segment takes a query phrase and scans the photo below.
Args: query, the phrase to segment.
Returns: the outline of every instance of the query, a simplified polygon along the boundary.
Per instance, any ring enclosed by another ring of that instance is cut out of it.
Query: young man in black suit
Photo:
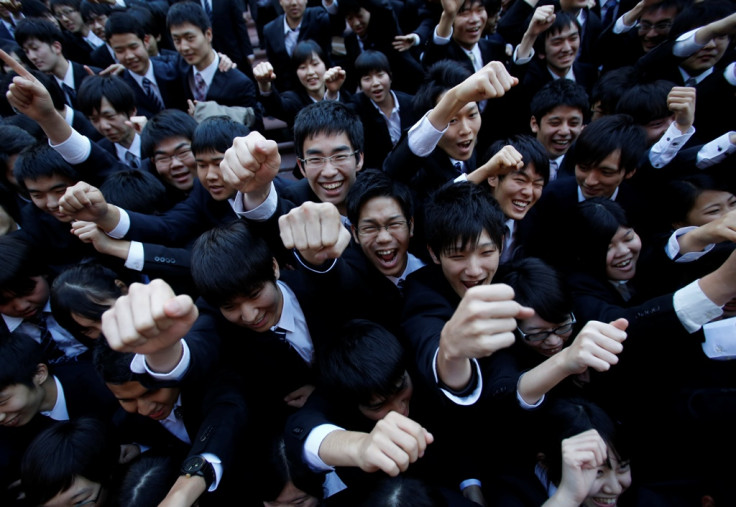
[[[245,11],[245,2],[241,0],[221,0],[217,1],[209,0],[199,0],[212,23],[213,37],[212,44],[216,51],[223,53],[227,55],[252,79],[250,72],[251,64],[254,54],[247,28],[243,15]]]
[[[90,53],[97,48],[104,45],[104,40],[97,36],[95,32],[91,30],[84,20],[80,9],[81,5],[81,0],[50,0],[50,7],[61,26],[79,39],[81,43],[86,44],[90,49]]]

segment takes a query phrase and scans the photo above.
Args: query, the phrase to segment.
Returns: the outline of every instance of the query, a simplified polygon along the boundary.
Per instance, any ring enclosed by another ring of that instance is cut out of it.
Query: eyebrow
[[[53,186],[46,190],[30,188],[26,187],[28,192],[30,193],[35,192],[51,192],[51,191],[63,188],[70,186],[69,184],[65,183],[60,183],[58,184]]]
[[[323,154],[322,150],[321,150],[317,148],[311,148],[304,152],[308,155],[319,155]],[[350,150],[350,146],[345,145],[341,145],[339,146],[334,148],[332,151],[333,154],[339,152],[346,151]]]
[[[189,142],[183,142],[178,145],[171,151],[175,152],[179,150],[179,149],[191,143]],[[165,151],[157,149],[158,150],[155,150],[154,154],[162,154],[166,155],[167,154]]]
[[[389,222],[393,221],[397,219],[405,219],[405,218],[402,214],[398,214],[387,218],[387,222]],[[378,220],[373,218],[362,218],[358,221],[363,222],[378,223]]]

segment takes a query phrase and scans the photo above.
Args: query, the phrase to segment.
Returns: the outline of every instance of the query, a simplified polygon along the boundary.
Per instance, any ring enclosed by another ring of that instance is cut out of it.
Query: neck
[[[210,48],[208,55],[197,64],[195,66],[196,69],[201,72],[202,71],[208,67],[213,62],[215,58],[215,54],[213,50],[211,49]]]
[[[135,132],[131,130],[131,132],[124,138],[119,141],[119,144],[129,150],[131,146],[135,137]]]
[[[68,70],[70,64],[64,57],[60,57],[59,61],[53,69],[51,73],[61,80],[63,80]]]
[[[548,65],[548,68],[551,72],[560,77],[563,78],[567,75],[570,70],[571,67],[570,67],[563,69],[556,68]]]
[[[286,19],[287,24],[292,30],[298,27],[302,21],[302,17],[301,17],[297,19],[293,19],[288,17],[284,18]]]
[[[147,64],[145,69],[140,73],[136,73],[140,76],[145,76],[147,73],[151,65],[150,59]]]
[[[393,94],[389,91],[383,101],[377,104],[387,117],[389,117],[395,105]]]
[[[55,377],[49,374],[45,382],[40,387],[44,392],[44,396],[40,408],[41,411],[49,411],[53,409],[56,403],[58,396],[58,392]]]
[[[323,99],[326,92],[326,88],[324,84],[317,90],[307,90],[308,95],[318,101],[320,101]]]

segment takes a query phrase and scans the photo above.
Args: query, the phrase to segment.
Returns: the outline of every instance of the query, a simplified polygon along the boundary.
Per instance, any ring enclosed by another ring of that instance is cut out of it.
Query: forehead
[[[307,55],[299,62],[297,62],[301,65],[306,63],[310,63],[314,61],[322,62],[321,58],[314,52],[313,52],[308,55]]]
[[[582,120],[583,115],[583,111],[579,108],[566,105],[559,105],[552,109],[542,117],[542,121],[549,121],[553,119],[567,119],[578,118]]]
[[[335,151],[352,151],[354,149],[346,133],[341,132],[336,134],[319,133],[306,137],[303,144],[303,151],[306,153],[331,153]]]
[[[11,384],[4,387],[0,390],[0,399],[7,399],[16,396],[21,396],[27,394],[30,389],[29,387],[23,384],[17,383],[19,384]]]
[[[138,399],[150,390],[137,381],[129,381],[121,384],[115,384],[107,383],[108,387],[117,399]]]
[[[554,32],[550,31],[547,36],[547,41],[551,41],[565,38],[573,35],[577,35],[579,31],[575,23],[572,22],[558,31]]]
[[[190,144],[191,142],[189,139],[183,136],[173,136],[163,140],[155,146],[154,151],[158,153],[162,153],[171,152],[175,151],[181,147]]]
[[[480,234],[476,241],[468,241],[464,248],[462,245],[462,238],[460,237],[456,238],[455,241],[454,248],[451,248],[446,254],[453,252],[472,252],[481,246],[488,245],[493,245],[494,243],[490,235],[486,229],[483,229]]]
[[[531,180],[543,179],[543,176],[537,172],[535,164],[533,162],[529,162],[525,167],[520,170],[509,173],[501,182],[510,180],[509,176],[520,175],[525,177]]]
[[[117,46],[128,45],[134,43],[142,43],[142,40],[134,33],[124,33],[120,34],[111,34],[109,41],[112,46]]]
[[[70,179],[61,175],[53,175],[49,176],[42,176],[32,180],[28,179],[24,180],[24,184],[29,191],[47,191],[59,187],[65,187],[73,185],[75,183]]]
[[[399,202],[395,198],[386,196],[377,196],[366,201],[362,206],[360,212],[359,220],[370,220],[383,217],[390,217],[401,216],[405,218]]]
[[[196,161],[207,161],[220,160],[224,158],[224,153],[214,150],[204,150],[206,151],[199,152],[195,154]]]
[[[114,107],[109,101],[106,97],[102,97],[100,103],[99,110],[95,109],[93,112],[95,111],[100,113],[111,112],[117,113],[117,111]]]
[[[178,36],[195,35],[202,35],[203,31],[197,26],[188,22],[186,22],[179,25],[171,26],[170,28],[170,32],[172,36],[176,35]]]
[[[466,0],[463,4],[459,11],[460,12],[481,8],[485,9],[485,6],[482,1],[478,0]]]
[[[23,45],[23,48],[28,47],[33,47],[35,48],[41,46],[50,46],[50,44],[45,42],[40,41],[37,37],[31,37],[27,39]]]
[[[641,14],[641,21],[648,21],[654,23],[669,19],[673,19],[677,15],[677,11],[676,7],[659,7],[659,8],[647,10]]]

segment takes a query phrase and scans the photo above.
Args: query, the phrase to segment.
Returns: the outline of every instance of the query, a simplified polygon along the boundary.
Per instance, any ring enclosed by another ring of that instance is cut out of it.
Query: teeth
[[[524,201],[522,201],[512,200],[512,204],[515,206],[522,208],[526,208],[528,206],[528,202]]]
[[[627,260],[622,262],[614,265],[615,267],[620,268],[628,266],[631,262],[631,258]]]
[[[389,256],[393,254],[394,250],[380,250],[376,252],[379,256]]]
[[[336,189],[342,186],[343,182],[341,181],[340,182],[328,183],[324,183],[320,185],[327,190],[331,190]]]
[[[616,498],[599,498],[595,497],[594,496],[593,501],[600,504],[609,505],[615,505],[617,500]]]

